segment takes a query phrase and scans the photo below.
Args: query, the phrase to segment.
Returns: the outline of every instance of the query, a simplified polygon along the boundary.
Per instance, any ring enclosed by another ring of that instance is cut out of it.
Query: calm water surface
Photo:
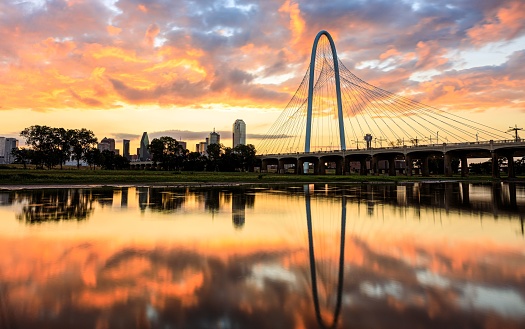
[[[299,185],[226,188],[196,188],[134,187],[20,190],[0,190],[0,328],[361,328],[525,328],[525,239],[524,234],[525,186],[515,184],[419,183],[402,185]]]

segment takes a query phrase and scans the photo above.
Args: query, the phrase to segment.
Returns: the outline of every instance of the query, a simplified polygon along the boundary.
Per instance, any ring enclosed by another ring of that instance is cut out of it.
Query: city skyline
[[[151,138],[167,135],[194,145],[209,133],[208,127],[214,127],[222,135],[225,146],[231,146],[231,123],[242,117],[250,127],[248,138],[255,146],[284,108],[295,91],[307,69],[312,40],[320,29],[326,29],[333,35],[341,60],[351,71],[364,80],[389,91],[410,97],[429,105],[505,130],[525,121],[525,92],[522,87],[525,77],[522,65],[525,58],[525,4],[518,0],[480,2],[471,0],[445,6],[439,1],[383,1],[352,3],[335,1],[331,5],[314,2],[270,1],[248,3],[237,1],[218,1],[198,5],[186,1],[168,2],[154,0],[143,3],[128,1],[35,0],[22,3],[10,1],[0,3],[4,19],[0,20],[0,70],[4,78],[0,85],[3,100],[0,106],[2,121],[0,135],[20,139],[19,132],[30,125],[42,125],[92,129],[96,136],[130,140],[131,151],[137,149],[142,131],[148,131]]]

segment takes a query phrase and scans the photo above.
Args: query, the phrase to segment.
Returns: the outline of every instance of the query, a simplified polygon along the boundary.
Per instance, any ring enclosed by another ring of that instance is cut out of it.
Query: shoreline
[[[138,186],[175,187],[223,187],[244,185],[307,184],[398,184],[457,182],[488,183],[508,182],[525,183],[525,177],[509,179],[505,177],[494,179],[489,176],[472,175],[468,177],[462,177],[458,175],[447,177],[440,175],[433,175],[429,177],[397,175],[398,176],[376,175],[362,176],[357,174],[343,175],[314,175],[310,174],[304,175],[265,173],[224,172],[171,172],[165,171],[101,170],[94,171],[88,170],[65,169],[43,170],[10,168],[0,170],[0,190],[52,188],[92,188]]]

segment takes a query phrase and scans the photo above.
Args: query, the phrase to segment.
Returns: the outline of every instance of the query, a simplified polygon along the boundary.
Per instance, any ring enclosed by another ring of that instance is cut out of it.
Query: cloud
[[[1,111],[28,108],[41,111],[66,108],[97,109],[111,109],[118,105],[156,104],[166,107],[188,106],[205,108],[211,104],[266,108],[285,106],[300,82],[307,68],[312,41],[319,29],[327,29],[334,37],[339,55],[347,67],[362,79],[393,92],[431,92],[425,99],[429,101],[440,100],[447,94],[449,103],[482,110],[499,102],[489,100],[501,96],[500,102],[519,99],[521,90],[517,83],[504,83],[505,79],[515,80],[521,73],[517,66],[509,62],[518,71],[498,70],[501,74],[493,84],[468,85],[480,95],[478,102],[473,98],[466,104],[464,95],[458,91],[467,89],[451,79],[461,74],[472,80],[474,71],[458,72],[457,60],[450,52],[461,50],[475,50],[492,43],[508,44],[525,35],[525,5],[520,0],[484,1],[466,0],[447,5],[437,0],[420,2],[379,0],[365,1],[338,0],[321,2],[313,0],[297,1],[284,0],[223,2],[209,1],[122,0],[112,4],[102,1],[74,1],[54,0],[40,3],[24,2],[1,2],[0,7],[0,73],[7,78],[0,82],[0,93],[4,96]],[[412,75],[435,69],[433,85],[411,80]],[[479,72],[490,73],[488,69],[478,66]]]
[[[112,135],[115,139],[120,140],[124,139],[131,140],[139,139],[141,136],[141,135],[130,133],[113,133]]]

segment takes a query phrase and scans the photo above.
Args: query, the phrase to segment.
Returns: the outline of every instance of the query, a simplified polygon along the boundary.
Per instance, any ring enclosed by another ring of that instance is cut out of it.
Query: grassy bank
[[[210,183],[282,183],[323,182],[394,182],[436,180],[466,180],[459,176],[452,177],[436,176],[423,178],[419,176],[408,177],[404,176],[373,176],[347,175],[343,176],[329,175],[306,175],[242,173],[196,172],[137,171],[123,170],[108,171],[104,170],[78,170],[74,169],[38,170],[32,169],[28,170],[8,168],[0,170],[0,185],[30,185],[57,184],[61,185],[74,184],[101,184],[99,185],[153,183],[166,184],[193,183],[197,184]],[[478,181],[492,181],[489,176],[470,176],[467,180]]]

